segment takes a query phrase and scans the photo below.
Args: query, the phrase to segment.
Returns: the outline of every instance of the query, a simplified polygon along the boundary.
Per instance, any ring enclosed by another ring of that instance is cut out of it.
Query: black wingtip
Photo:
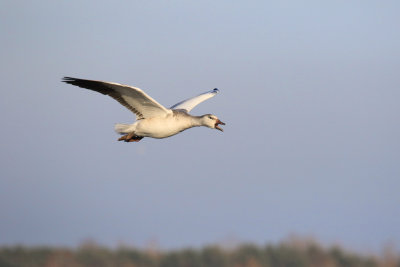
[[[219,91],[219,89],[218,88],[215,88],[214,87],[213,92],[218,93]]]
[[[62,78],[62,82],[83,88],[95,91],[106,95],[110,94],[110,93],[114,90],[109,87],[107,87],[107,83],[99,81],[82,79],[78,78],[68,77],[70,76],[66,76]]]
[[[76,81],[76,78],[73,78],[71,77],[66,76],[62,78],[62,82],[69,83],[74,82],[72,81]]]

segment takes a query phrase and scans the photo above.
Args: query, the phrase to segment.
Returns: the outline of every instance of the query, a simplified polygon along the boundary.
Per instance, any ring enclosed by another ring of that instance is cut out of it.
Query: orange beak
[[[219,125],[225,125],[225,123],[224,123],[218,119],[217,120],[215,124],[215,128],[223,132],[223,129],[218,126]]]

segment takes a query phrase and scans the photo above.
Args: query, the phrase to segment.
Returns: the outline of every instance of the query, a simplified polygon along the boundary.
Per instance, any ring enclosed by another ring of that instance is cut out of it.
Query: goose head
[[[224,123],[218,119],[219,118],[214,115],[210,114],[206,114],[201,117],[202,125],[210,128],[215,129],[222,131],[224,130],[217,125],[225,125],[225,123]]]

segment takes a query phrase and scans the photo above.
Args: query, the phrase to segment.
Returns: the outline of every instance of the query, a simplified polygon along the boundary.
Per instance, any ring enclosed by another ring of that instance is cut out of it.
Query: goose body
[[[128,142],[139,141],[144,137],[159,138],[164,138],[169,137],[192,127],[203,126],[216,129],[223,131],[218,125],[226,125],[221,121],[217,117],[211,114],[207,114],[200,116],[194,116],[188,113],[200,103],[216,95],[219,91],[216,87],[214,90],[203,93],[197,96],[180,102],[174,105],[170,108],[166,108],[150,97],[140,89],[135,87],[109,82],[81,79],[69,77],[64,77],[63,82],[99,92],[112,97],[135,114],[137,121],[132,124],[115,124],[115,131],[123,135],[119,140]]]

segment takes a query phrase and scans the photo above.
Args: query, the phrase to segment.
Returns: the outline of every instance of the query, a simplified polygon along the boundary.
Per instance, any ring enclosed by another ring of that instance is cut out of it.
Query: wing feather
[[[201,94],[195,97],[187,99],[176,104],[171,107],[170,109],[180,109],[189,112],[196,106],[202,102],[216,95],[216,94],[220,91],[216,88],[212,90]]]
[[[138,120],[141,119],[154,117],[166,115],[173,112],[160,104],[140,89],[132,86],[109,82],[92,80],[81,79],[69,77],[64,77],[62,81],[66,83],[70,84],[91,90],[110,96],[135,114]]]

